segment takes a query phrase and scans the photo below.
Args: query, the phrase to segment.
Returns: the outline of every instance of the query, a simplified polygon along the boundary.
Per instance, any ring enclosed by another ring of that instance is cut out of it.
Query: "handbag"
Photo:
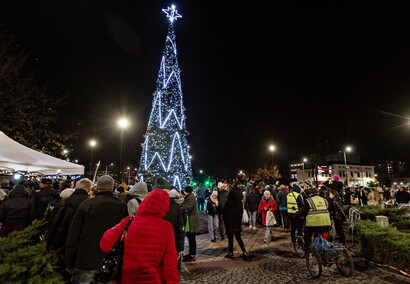
[[[131,217],[128,222],[123,231],[119,240],[114,244],[113,248],[102,260],[96,270],[94,276],[94,280],[98,282],[105,283],[111,282],[112,280],[121,278],[121,274],[122,260],[124,249],[124,238],[131,223],[134,217]]]
[[[273,212],[269,210],[267,211],[266,220],[266,224],[267,228],[269,226],[275,226],[273,225],[277,224],[277,222],[275,217],[273,213],[271,213]]]

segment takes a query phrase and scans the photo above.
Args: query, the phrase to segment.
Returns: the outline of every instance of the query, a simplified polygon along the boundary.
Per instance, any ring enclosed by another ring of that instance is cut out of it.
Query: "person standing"
[[[3,237],[14,231],[20,231],[29,226],[34,218],[34,207],[29,198],[29,194],[23,185],[18,185],[13,189],[11,190],[7,199],[0,203],[0,220],[3,224],[1,225],[0,232],[0,237]]]
[[[170,222],[164,220],[165,216],[170,210],[170,197],[164,190],[158,189],[153,189],[146,197],[140,205],[137,213],[129,226],[127,233],[124,239],[124,249],[123,260],[121,269],[122,273],[119,282],[123,284],[132,283],[160,284],[164,283],[171,284],[181,283],[177,265],[177,251],[175,245],[173,228]],[[99,243],[101,250],[107,253],[112,249],[115,243],[120,237],[131,216],[127,216],[118,225],[105,231]]]
[[[185,233],[188,239],[189,247],[189,253],[183,257],[183,261],[196,261],[196,234],[200,228],[200,222],[198,213],[196,207],[196,199],[193,193],[193,188],[190,186],[186,186],[183,191],[184,199],[184,209],[185,209],[189,225],[185,227]]]
[[[107,175],[103,175],[97,179],[97,189],[95,197],[85,200],[78,206],[71,223],[67,238],[65,249],[65,264],[67,271],[73,274],[72,283],[92,283],[95,271],[99,264],[106,254],[100,248],[99,244],[101,238],[105,231],[119,223],[123,218],[127,216],[127,207],[126,203],[114,196],[114,181],[112,177]]]
[[[208,196],[207,201],[206,212],[208,216],[208,226],[209,238],[211,242],[215,242],[216,240],[216,232],[218,228],[218,204],[219,204],[217,196],[218,196],[218,192],[217,191],[213,191],[209,197]]]
[[[337,235],[338,235],[339,241],[343,246],[346,243],[345,236],[343,228],[343,224],[347,219],[347,218],[343,211],[342,206],[341,200],[339,194],[336,190],[331,190],[329,194],[329,195],[331,202],[329,208],[330,215],[333,220],[333,221]]]
[[[43,178],[40,182],[40,189],[35,191],[33,195],[31,197],[35,210],[35,219],[41,220],[44,218],[45,212],[49,203],[53,201],[58,195],[59,193],[53,189],[52,188],[52,180],[48,178]]]
[[[276,200],[277,205],[279,208],[282,225],[285,230],[288,230],[289,228],[289,221],[287,211],[287,198],[288,192],[286,189],[285,184],[284,186],[283,184],[279,186],[280,191],[279,192],[277,195]]]
[[[127,203],[128,212],[129,216],[135,216],[136,213],[140,204],[143,200],[148,194],[148,188],[146,183],[144,182],[138,182],[128,191],[127,196],[130,199]]]
[[[242,200],[243,196],[241,191],[238,186],[238,182],[234,182],[232,187],[228,194],[226,203],[223,210],[223,216],[226,228],[226,232],[228,237],[228,252],[225,256],[225,258],[234,259],[233,248],[233,239],[234,235],[242,251],[242,256],[244,261],[250,261],[250,258],[247,254],[243,241],[241,237],[242,224],[243,208]]]
[[[227,184],[219,181],[218,186],[218,216],[219,226],[220,236],[220,240],[224,240],[226,232],[223,215],[223,210],[227,200],[228,191],[227,190]]]
[[[260,202],[260,200],[258,196],[255,192],[255,188],[251,185],[249,192],[250,193],[246,195],[245,204],[246,202],[246,207],[250,214],[249,227],[249,229],[257,229],[256,224],[256,216],[258,211],[258,207]]]
[[[206,199],[205,193],[205,189],[203,184],[201,182],[196,190],[196,195],[198,207],[198,210],[201,212],[205,212],[205,197]]]

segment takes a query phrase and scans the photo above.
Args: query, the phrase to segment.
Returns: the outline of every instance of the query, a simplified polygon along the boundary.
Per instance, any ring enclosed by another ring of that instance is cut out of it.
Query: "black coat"
[[[28,192],[24,188],[23,186],[18,186],[11,191],[7,200],[3,201],[0,205],[0,222],[3,222],[4,225],[29,225],[34,217],[34,207],[30,201]]]
[[[113,227],[128,215],[126,203],[114,196],[112,192],[108,191],[97,192],[96,197],[85,200],[79,205],[72,220],[67,238],[65,249],[65,263],[67,268],[76,268],[84,270],[95,270],[103,258],[107,254],[101,251],[99,243],[101,238],[105,231]]]
[[[48,186],[36,191],[35,191],[31,198],[35,208],[35,218],[38,219],[43,219],[44,217],[45,212],[49,203],[53,201],[58,195],[59,193],[53,189],[49,186]]]
[[[253,212],[258,211],[259,202],[260,202],[259,196],[255,193],[254,192],[250,192],[246,197],[245,204],[246,202],[246,207],[248,211]]]
[[[182,210],[183,212],[182,206],[178,204],[175,200],[175,198],[170,198],[170,209],[164,219],[170,222],[172,225],[174,229],[174,235],[177,252],[180,252],[184,250],[184,238],[185,234],[184,229],[184,220]]]
[[[242,191],[238,187],[234,185],[229,193],[228,192],[227,200],[223,209],[223,218],[225,225],[227,234],[232,234],[235,232],[241,231],[242,225],[243,210],[242,197],[243,199]]]

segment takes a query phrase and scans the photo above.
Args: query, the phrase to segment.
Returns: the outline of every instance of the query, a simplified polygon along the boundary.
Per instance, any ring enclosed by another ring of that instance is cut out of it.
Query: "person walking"
[[[256,216],[258,211],[258,207],[260,202],[259,196],[255,193],[255,189],[252,185],[249,190],[249,194],[246,195],[245,204],[246,202],[246,207],[249,212],[250,216],[249,225],[249,229],[257,229],[256,224]]]
[[[262,225],[265,226],[265,230],[264,243],[268,243],[268,242],[273,240],[273,234],[271,229],[271,225],[268,225],[266,221],[267,221],[267,217],[268,211],[271,211],[274,217],[276,211],[278,210],[277,205],[273,197],[270,192],[271,191],[265,190],[263,196],[263,197],[259,204],[258,211],[262,216]]]
[[[223,210],[223,216],[227,234],[228,238],[228,252],[225,256],[225,258],[234,259],[233,248],[233,239],[234,235],[242,251],[242,258],[246,261],[250,261],[250,258],[247,254],[243,241],[241,237],[242,225],[243,207],[242,200],[243,196],[241,191],[238,186],[238,182],[234,182],[232,187],[228,194],[226,203]]]
[[[175,284],[180,283],[180,277],[177,264],[177,252],[174,239],[174,234],[172,224],[164,219],[167,214],[170,210],[170,197],[166,191],[159,189],[153,189],[146,197],[139,206],[138,212],[132,220],[124,239],[124,251],[121,272],[121,278],[117,281],[122,284],[133,283],[162,284],[160,283]],[[115,243],[120,237],[131,216],[128,216],[114,227],[105,231],[99,243],[102,251],[106,253],[112,250]]]
[[[185,227],[185,233],[188,239],[189,247],[189,253],[183,257],[183,261],[196,261],[196,234],[200,228],[200,222],[198,213],[196,207],[196,199],[193,193],[193,188],[190,186],[186,186],[183,191],[184,199],[184,208],[186,212],[188,226]]]
[[[208,196],[207,201],[206,212],[208,216],[208,226],[209,238],[211,242],[215,242],[216,240],[216,232],[218,228],[218,203],[219,205],[218,198],[218,193],[217,191],[213,191],[209,197]]]
[[[71,223],[67,238],[65,249],[65,264],[67,271],[73,275],[71,282],[77,284],[92,283],[95,271],[106,254],[100,248],[99,244],[101,238],[105,231],[119,223],[123,218],[127,216],[127,207],[126,203],[114,196],[114,181],[112,177],[107,175],[103,175],[97,179],[97,190],[94,198],[90,198],[84,201],[78,206]]]

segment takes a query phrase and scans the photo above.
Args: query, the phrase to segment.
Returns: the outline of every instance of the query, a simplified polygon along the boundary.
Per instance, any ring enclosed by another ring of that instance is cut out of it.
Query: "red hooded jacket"
[[[170,199],[168,193],[160,189],[156,189],[149,193],[140,205],[137,214],[131,224],[125,237],[125,245],[122,269],[122,278],[120,283],[180,283],[180,277],[178,269],[177,256],[172,225],[168,221],[163,220],[170,208]],[[126,217],[118,224],[114,227],[106,231],[100,241],[100,247],[104,252],[108,252],[112,249],[114,244],[120,237],[130,217]]]

